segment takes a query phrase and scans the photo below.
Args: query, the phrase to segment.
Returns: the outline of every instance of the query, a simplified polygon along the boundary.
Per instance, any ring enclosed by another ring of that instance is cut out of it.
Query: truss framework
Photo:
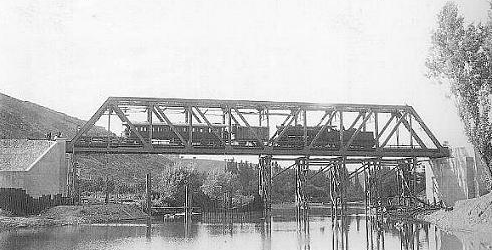
[[[133,153],[182,154],[261,155],[342,156],[377,157],[429,157],[433,158],[449,156],[449,150],[440,143],[418,114],[411,106],[393,105],[330,104],[291,102],[275,102],[232,100],[141,98],[129,97],[109,97],[88,121],[67,144],[67,152]],[[118,117],[137,138],[133,143],[125,143],[121,137],[109,136],[90,136],[88,132],[94,127],[96,122],[104,115],[108,115],[108,128],[113,115]],[[152,129],[158,123],[168,125],[178,140],[175,145],[158,144]],[[217,145],[205,146],[196,144],[193,127],[199,125],[209,129],[218,141]],[[319,148],[318,144],[326,130],[338,131],[340,145],[335,148]],[[254,142],[247,145],[236,145],[233,138],[233,126],[246,127]],[[279,144],[292,127],[302,129],[302,141],[281,146]],[[356,147],[355,142],[363,132],[372,132],[375,144],[371,147]],[[146,119],[139,123],[130,119],[132,113],[146,113]],[[268,139],[261,138],[256,127],[266,127],[268,131]],[[146,135],[137,129],[136,124],[146,123],[148,128]],[[185,124],[188,128],[186,137],[175,127]],[[214,115],[222,118],[220,122],[213,122]],[[308,130],[316,127],[316,133],[309,135]],[[349,135],[342,131],[355,131]],[[399,136],[405,132],[406,137]],[[283,120],[280,124],[279,117]]]
[[[292,158],[264,156],[259,159],[259,166],[260,172],[269,171],[271,177],[271,163],[277,161],[294,161],[294,163],[272,176],[270,180],[275,180],[278,176],[283,174],[290,169],[295,169],[296,190],[295,195],[296,205],[299,212],[306,210],[309,206],[309,200],[305,193],[305,188],[309,181],[318,175],[324,173],[328,176],[330,193],[330,202],[332,218],[339,216],[343,212],[346,207],[345,199],[351,194],[347,194],[347,188],[351,180],[355,179],[363,182],[365,206],[369,209],[373,208],[376,216],[381,216],[383,213],[383,207],[387,205],[412,207],[419,206],[431,206],[417,197],[417,166],[422,162],[427,161],[427,159],[414,157],[386,159],[370,157],[362,158],[351,158],[343,157],[321,158],[298,157]],[[396,185],[394,189],[397,195],[389,197],[383,197],[382,188],[383,181],[392,176],[396,176]],[[259,182],[259,190],[271,190],[272,181],[264,180]],[[260,192],[260,196],[264,198],[265,208],[268,209],[270,200],[266,194]],[[309,175],[309,169],[314,166],[318,167],[318,171]],[[349,172],[347,165],[355,166],[355,170]],[[384,167],[386,171],[382,171]]]

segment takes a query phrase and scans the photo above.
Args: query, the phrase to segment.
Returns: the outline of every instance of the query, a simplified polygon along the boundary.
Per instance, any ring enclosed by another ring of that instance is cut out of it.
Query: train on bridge
[[[300,155],[319,156],[382,157],[445,157],[449,155],[449,150],[441,144],[411,106],[403,105],[335,104],[234,100],[118,97],[109,97],[88,121],[67,144],[67,152],[139,153],[212,155],[279,155],[296,156]],[[108,131],[111,126],[111,117],[116,116],[122,123],[124,130],[120,137],[113,134],[102,134],[92,129],[102,116],[107,116]]]
[[[195,124],[191,126],[193,147],[202,148],[222,148],[225,146],[222,141],[227,142],[231,141],[231,145],[235,148],[255,148],[267,146],[270,138],[269,128],[264,126],[253,126],[249,127],[236,125],[231,126],[231,138],[229,138],[228,127],[223,124],[214,124],[213,129],[205,124]],[[177,134],[178,133],[185,141],[189,141],[189,132],[190,126],[187,124],[173,124],[176,134],[169,124],[161,123],[155,123],[150,126],[149,123],[143,122],[141,123],[133,123],[136,130],[143,138],[150,138],[150,129],[152,129],[152,145],[155,147],[183,147],[185,146]],[[122,137],[86,136],[81,137],[78,145],[84,145],[94,147],[105,147],[111,144],[126,147],[131,147],[142,146],[138,137],[130,128],[129,124],[122,124],[125,128]],[[286,130],[272,146],[276,148],[285,149],[300,149],[304,147],[304,130],[302,126],[299,125],[295,126],[277,126],[277,131]],[[341,145],[340,140],[340,131],[332,125],[320,133],[313,145],[312,149],[325,150],[339,150]],[[354,149],[371,150],[375,148],[375,140],[373,132],[360,131],[350,145],[349,149]],[[306,132],[308,145],[312,142],[322,127],[307,127]],[[345,145],[356,131],[354,128],[343,132],[343,140]]]
[[[229,138],[228,127],[223,124],[213,124],[213,129],[205,124],[195,124],[191,126],[192,132],[192,141],[194,147],[220,148],[224,146],[222,142],[217,136],[218,134],[224,142],[231,140],[231,145],[237,147],[255,147],[266,146],[270,138],[269,128],[265,126],[251,126],[251,127],[235,125],[231,126],[231,138]],[[150,138],[150,129],[152,129],[152,144],[166,146],[184,146],[178,135],[172,130],[171,126],[164,123],[155,123],[151,125],[145,123],[133,123],[137,131],[145,138]],[[304,128],[299,125],[295,126],[277,126],[278,131],[286,130],[278,139],[277,142],[273,147],[289,149],[290,148],[300,148],[304,147]],[[340,131],[333,126],[328,126],[316,139],[313,145],[313,149],[329,149],[338,150],[340,147]],[[361,131],[356,136],[354,140],[350,145],[350,149],[360,149],[369,150],[374,148],[375,144],[374,132]],[[132,132],[128,124],[124,124],[125,128],[124,132],[124,136],[126,143],[133,144],[139,143],[139,139],[136,134]],[[187,142],[189,139],[189,132],[190,126],[187,124],[174,124],[175,131]],[[311,143],[322,128],[320,127],[306,127],[307,142]],[[356,131],[356,129],[350,129],[343,132],[344,146],[349,140]]]

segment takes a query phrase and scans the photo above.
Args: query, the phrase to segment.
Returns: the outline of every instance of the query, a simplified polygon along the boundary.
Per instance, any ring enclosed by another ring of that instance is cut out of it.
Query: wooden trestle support
[[[330,201],[332,219],[336,221],[346,213],[348,193],[351,183],[360,181],[364,189],[364,202],[367,214],[381,219],[387,208],[400,209],[410,209],[422,205],[427,205],[417,197],[417,180],[418,172],[417,167],[419,163],[417,158],[385,159],[381,158],[362,158],[358,159],[343,157],[324,159],[320,158],[316,159],[305,156],[293,159],[295,163],[272,176],[271,170],[272,162],[281,159],[270,156],[262,156],[260,160],[259,179],[259,189],[266,212],[271,210],[271,190],[272,180],[290,168],[295,168],[295,200],[298,219],[303,220],[307,218],[309,209],[309,201],[306,193],[306,186],[311,179],[321,173],[326,173],[329,178]],[[395,178],[396,184],[391,190],[383,186],[385,180],[389,177]],[[310,166],[321,166],[316,173],[310,174],[309,170]],[[347,165],[353,167],[358,165],[354,171],[349,172]]]
[[[271,156],[265,156],[259,158],[259,178],[258,182],[259,186],[258,191],[259,189],[259,195],[262,200],[263,208],[265,214],[269,214],[271,210],[271,180],[272,182],[271,173]]]
[[[307,176],[309,169],[309,163],[307,158],[298,158],[295,163],[295,176],[296,180],[295,199],[296,206],[297,212],[297,217],[299,221],[303,221],[307,219],[308,213],[308,201],[305,194],[305,189],[307,180]]]

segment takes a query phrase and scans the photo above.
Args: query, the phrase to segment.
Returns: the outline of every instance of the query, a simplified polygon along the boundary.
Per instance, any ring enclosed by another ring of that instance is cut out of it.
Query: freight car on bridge
[[[306,132],[308,146],[315,139],[312,149],[336,150],[340,149],[341,142],[340,131],[334,126],[330,126],[322,131],[322,127],[307,126]],[[276,146],[283,148],[300,148],[304,147],[304,128],[300,125],[295,126],[277,126],[278,131],[286,129],[283,135],[280,137]],[[376,143],[375,144],[374,132],[360,131],[351,143],[348,149],[360,149],[369,150],[374,148]],[[357,129],[352,129],[343,131],[343,145],[347,145],[350,139],[355,133]],[[317,139],[316,136],[321,130],[320,136],[319,134]]]

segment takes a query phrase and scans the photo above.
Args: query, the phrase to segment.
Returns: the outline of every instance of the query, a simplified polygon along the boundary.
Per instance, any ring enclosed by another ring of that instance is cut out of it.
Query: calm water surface
[[[330,215],[329,211],[313,210],[309,217],[309,223],[297,222],[294,211],[286,210],[273,210],[271,221],[260,216],[262,215],[248,214],[236,215],[234,221],[219,215],[207,216],[186,226],[182,221],[166,222],[155,219],[150,227],[145,223],[86,225],[36,229],[24,229],[0,232],[0,249],[155,249],[193,250],[198,249],[208,250],[233,249],[277,249],[281,250],[296,249],[332,249],[349,250],[371,249],[456,250],[492,249],[492,242],[466,233],[455,233],[455,235],[442,231],[431,225],[420,223],[405,223],[400,221],[378,220],[367,218],[362,214],[349,215],[333,223],[331,218],[323,215]]]

